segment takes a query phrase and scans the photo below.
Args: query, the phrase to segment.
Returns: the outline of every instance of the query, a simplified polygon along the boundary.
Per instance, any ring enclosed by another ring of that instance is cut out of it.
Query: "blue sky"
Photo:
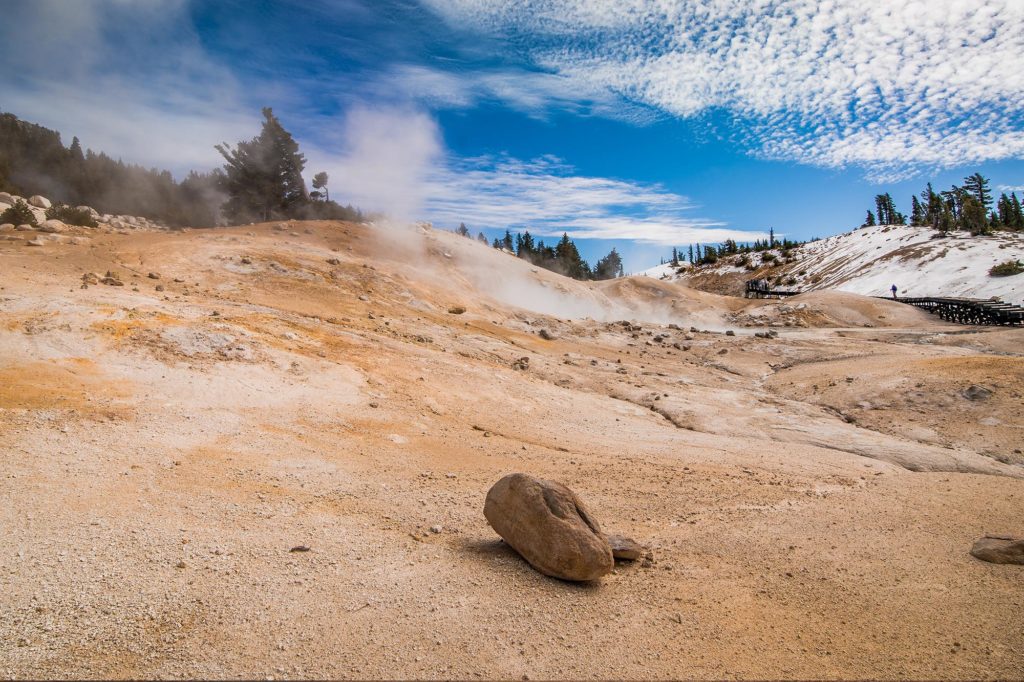
[[[899,3],[865,0],[684,1],[658,0],[218,0],[8,0],[0,33],[0,108],[82,139],[85,145],[129,160],[183,172],[218,165],[212,144],[252,137],[258,132],[260,107],[271,105],[309,157],[308,174],[327,169],[333,198],[450,228],[461,222],[492,237],[507,226],[546,236],[569,231],[592,262],[615,246],[625,255],[627,270],[641,270],[678,245],[759,238],[770,228],[796,239],[832,234],[859,225],[876,192],[891,191],[904,211],[927,179],[942,189],[979,169],[999,189],[1024,187],[1024,5],[1017,0],[940,0]]]

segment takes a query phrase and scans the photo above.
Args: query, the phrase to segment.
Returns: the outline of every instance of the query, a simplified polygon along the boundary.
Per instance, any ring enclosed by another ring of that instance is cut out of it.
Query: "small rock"
[[[311,551],[311,547],[304,545],[298,545],[293,547],[288,551],[293,553],[296,552],[307,552]]]
[[[186,564],[184,561],[180,561],[176,564],[176,568],[181,569],[182,569],[186,568]]]
[[[987,535],[975,542],[970,552],[972,556],[990,563],[1024,565],[1024,538],[1004,535]]]
[[[558,338],[554,333],[543,327],[538,333],[541,338],[547,340],[554,340]]]
[[[453,306],[448,309],[449,314],[460,315],[466,313],[466,308],[462,306]]]
[[[149,279],[158,280],[162,277],[159,274],[154,272],[150,272],[147,276]]]
[[[729,352],[728,349],[724,348],[722,348],[716,353],[719,355],[723,355],[728,353]]]
[[[162,284],[160,285],[156,285],[155,290],[159,292],[161,292],[165,290],[165,288]]]
[[[986,400],[992,395],[993,391],[986,387],[976,384],[970,386],[962,392],[962,395],[969,400],[976,401],[981,401]]]
[[[618,560],[635,561],[643,557],[647,549],[630,538],[620,535],[608,535],[607,538],[612,549],[613,557]]]
[[[525,356],[519,358],[512,363],[512,368],[516,370],[520,370],[524,371],[529,369],[529,365],[530,361],[529,357]]]
[[[726,336],[735,336],[735,334],[734,330],[727,330],[725,333]]]
[[[431,533],[436,534],[440,534],[443,530],[443,526],[439,525],[432,525],[429,529]]]
[[[26,242],[26,246],[42,246],[46,245],[46,241],[39,237],[33,239]]]

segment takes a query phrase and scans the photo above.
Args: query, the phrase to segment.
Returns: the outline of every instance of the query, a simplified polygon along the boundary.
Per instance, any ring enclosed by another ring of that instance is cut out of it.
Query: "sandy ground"
[[[330,223],[291,223],[225,230],[68,236],[31,248],[20,233],[0,243],[0,669],[2,677],[668,678],[1022,678],[1024,668],[1024,568],[977,562],[967,550],[984,533],[1024,533],[1024,331],[952,327],[900,304],[824,293],[780,303],[724,298],[646,279],[589,285],[568,281],[476,243],[436,231],[382,235],[380,228]],[[580,493],[606,529],[629,535],[653,548],[654,562],[626,564],[595,585],[568,584],[539,575],[500,542],[481,515],[486,490],[512,470],[558,479]],[[126,286],[81,285],[83,273],[117,271]],[[779,337],[754,338],[771,323]]]

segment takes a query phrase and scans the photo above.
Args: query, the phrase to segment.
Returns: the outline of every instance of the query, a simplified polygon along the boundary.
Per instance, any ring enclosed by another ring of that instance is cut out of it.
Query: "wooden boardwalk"
[[[887,296],[876,296],[875,299],[892,300],[917,307],[937,315],[944,320],[961,324],[976,325],[1024,326],[1024,307],[990,299],[977,299],[954,297],[905,297],[893,299]],[[780,298],[798,295],[804,292],[772,289],[766,279],[747,280],[745,287],[744,298]]]
[[[1017,305],[991,300],[949,297],[906,297],[895,299],[896,301],[917,307],[937,315],[944,320],[962,324],[975,325],[992,325],[1013,326],[1024,325],[1024,308]],[[891,300],[891,298],[881,296],[876,298]]]

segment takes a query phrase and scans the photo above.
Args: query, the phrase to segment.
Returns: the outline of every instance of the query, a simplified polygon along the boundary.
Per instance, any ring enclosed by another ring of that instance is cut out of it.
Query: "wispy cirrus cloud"
[[[539,66],[592,88],[606,88],[624,98],[684,119],[722,110],[733,117],[735,136],[756,155],[834,168],[856,165],[876,180],[902,178],[923,167],[945,167],[1024,156],[1024,15],[1024,4],[1016,0],[940,0],[893,3],[886,0],[780,0],[776,1],[722,0],[668,2],[664,0],[538,0],[531,2],[480,0],[424,0],[451,23],[502,34],[527,49]]]
[[[559,236],[564,232],[575,238],[633,240],[655,244],[674,245],[697,242],[719,242],[729,238],[744,241],[767,237],[766,233],[737,230],[720,221],[700,217],[696,206],[690,200],[659,185],[612,178],[583,176],[556,157],[547,156],[527,161],[504,157],[488,157],[454,160],[436,170],[428,182],[424,211],[435,222],[449,226],[464,222],[474,229],[491,228],[529,229],[534,235]]]

